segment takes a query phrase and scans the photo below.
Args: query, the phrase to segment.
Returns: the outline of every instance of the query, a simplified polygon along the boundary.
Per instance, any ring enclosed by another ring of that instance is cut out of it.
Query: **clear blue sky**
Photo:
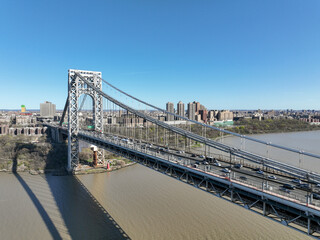
[[[104,78],[120,88],[140,98],[164,108],[167,101],[177,102],[181,100],[185,103],[196,100],[211,109],[320,109],[320,0],[314,0],[182,0],[136,1],[132,0],[96,1],[2,0],[0,7],[0,109],[17,109],[24,103],[28,109],[38,109],[40,103],[46,100],[56,103],[58,109],[63,108],[67,93],[67,72],[69,68],[101,71]]]

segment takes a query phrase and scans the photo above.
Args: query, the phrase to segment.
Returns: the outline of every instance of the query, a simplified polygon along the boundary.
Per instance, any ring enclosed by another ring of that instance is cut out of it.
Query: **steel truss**
[[[200,189],[208,192],[216,196],[234,203],[270,218],[276,220],[285,225],[298,229],[304,228],[306,233],[309,235],[316,233],[320,234],[320,213],[307,207],[293,204],[288,204],[280,198],[278,199],[266,193],[239,186],[238,184],[234,183],[227,177],[220,179],[206,175],[206,174],[166,160],[146,153],[110,142],[97,133],[90,133],[81,132],[80,134],[81,138],[100,147],[150,168]]]
[[[118,106],[146,120],[159,126],[198,142],[202,143],[206,145],[222,151],[230,153],[230,154],[247,160],[253,162],[257,164],[264,164],[264,166],[278,171],[286,173],[298,178],[315,181],[320,184],[320,174],[313,172],[308,171],[291,165],[280,162],[239,149],[234,148],[199,135],[195,134],[191,132],[165,123],[161,121],[155,119],[147,115],[128,106],[106,94],[101,89],[97,88],[85,79],[80,73],[76,72],[75,74],[92,88],[96,91],[100,93],[103,97],[112,102]]]
[[[79,107],[79,99],[82,94],[85,94],[91,96],[93,104],[93,119],[94,129],[97,131],[102,132],[103,128],[103,106],[102,95],[91,87],[92,85],[97,89],[102,90],[101,72],[77,70],[70,69],[68,73],[68,98],[67,102],[69,106],[68,109],[68,163],[67,170],[70,172],[74,171],[77,168],[79,160],[79,141],[78,137],[79,127],[79,113],[78,115]],[[98,149],[98,163],[103,164],[103,151]],[[76,73],[81,74],[82,78],[79,78]],[[86,84],[90,82],[90,85]]]

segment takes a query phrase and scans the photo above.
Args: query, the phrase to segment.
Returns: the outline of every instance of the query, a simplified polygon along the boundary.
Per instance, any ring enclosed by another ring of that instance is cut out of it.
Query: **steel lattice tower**
[[[77,72],[96,87],[102,90],[102,78],[101,72],[90,71],[69,69],[68,74],[68,140],[68,164],[67,169],[70,173],[77,168],[79,160],[79,142],[78,138],[79,124],[79,118],[78,114],[79,106],[79,99],[82,94],[86,94],[92,97],[93,107],[93,122],[95,131],[103,132],[103,102],[102,95],[98,93],[77,76],[74,74]],[[98,154],[98,162],[103,163],[103,151],[99,149]]]

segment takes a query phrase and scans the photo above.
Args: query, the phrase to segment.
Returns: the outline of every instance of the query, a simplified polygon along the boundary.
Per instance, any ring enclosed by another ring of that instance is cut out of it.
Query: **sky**
[[[320,109],[320,0],[314,0],[180,0],[116,0],[112,1],[104,0],[77,1],[67,0],[1,0],[0,8],[0,109],[19,109],[21,104],[26,105],[27,109],[39,109],[41,102],[50,101],[56,104],[58,109],[63,109],[67,96],[67,81],[68,69],[78,69],[101,71],[104,79],[134,96],[163,108],[168,101],[176,103],[181,100],[186,103],[194,101],[198,101],[210,109]]]

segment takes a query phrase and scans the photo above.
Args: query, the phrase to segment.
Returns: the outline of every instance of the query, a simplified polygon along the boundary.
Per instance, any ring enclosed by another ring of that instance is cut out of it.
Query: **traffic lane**
[[[267,178],[268,181],[283,184],[289,184],[294,186],[300,189],[300,190],[308,192],[309,190],[305,188],[299,187],[297,183],[293,182],[293,178],[287,177],[273,173],[264,172],[264,174],[261,174],[257,173],[257,171],[251,168],[248,168],[243,166],[241,169],[242,170],[232,167],[233,165],[223,162],[220,161],[221,167],[222,168],[230,168],[230,165],[233,169],[233,171],[236,171],[241,172],[247,175],[252,175],[257,177],[258,178]],[[191,157],[192,160],[200,163],[206,160],[199,158],[193,158]],[[272,176],[276,176],[277,179],[271,179],[267,177],[272,175]],[[319,192],[319,187],[315,189],[314,192],[317,193]],[[301,184],[307,184],[307,182],[305,181],[301,181]]]
[[[231,174],[232,179],[239,180],[242,182],[254,185],[262,188],[263,183],[265,183],[265,189],[270,191],[277,192],[283,195],[292,196],[290,197],[297,196],[294,198],[296,198],[302,201],[305,201],[307,193],[303,190],[300,189],[290,190],[290,194],[286,194],[285,192],[279,191],[281,190],[283,186],[283,182],[274,181],[270,181],[258,175],[256,176],[252,174],[252,171],[248,170],[242,171],[237,169],[237,171],[232,171]],[[225,167],[223,166],[219,167],[210,165],[211,170],[207,170],[209,165],[205,165],[201,164],[196,168],[203,170],[204,171],[211,171],[217,174],[224,175],[221,170]],[[241,180],[241,176],[248,178],[245,180]],[[192,165],[198,161],[193,161]]]
[[[252,174],[252,169],[248,169],[244,168],[245,169],[232,169],[234,175],[237,171],[238,174],[243,174],[247,177],[247,181],[251,181],[255,185],[260,185],[260,183],[262,187],[263,181],[267,180],[262,177],[264,176],[259,176],[258,174],[254,173],[255,175]],[[161,151],[160,154],[166,158],[175,158],[171,155],[178,155],[175,160],[186,161],[190,160],[190,164],[194,164],[195,162],[199,162],[199,163],[203,161],[203,159],[188,157],[186,158],[181,154],[173,154],[172,151],[166,152]],[[281,177],[280,181],[268,180],[268,184],[270,186],[275,190],[279,190],[282,186],[284,182],[291,183],[291,181],[283,177]],[[158,149],[155,147],[146,146],[145,144],[138,144],[138,148],[142,150],[148,150],[152,152],[158,152]],[[306,191],[299,189],[297,189],[293,192],[291,189],[291,193],[296,195],[302,198],[306,195]],[[221,171],[224,167],[229,167],[230,165],[228,164],[223,166],[219,167],[218,166],[210,165],[212,169],[216,171],[217,172]],[[205,166],[209,166],[200,164],[200,169],[205,170]],[[186,155],[188,154],[183,154]]]
[[[274,182],[265,181],[262,179],[251,175],[247,175],[239,172],[231,172],[230,175],[231,175],[231,179],[235,180],[240,181],[247,184],[256,186],[257,187],[262,188],[262,187],[264,183],[264,189],[273,192],[293,198],[301,201],[306,202],[307,196],[306,192],[299,189],[292,190],[288,190],[291,192],[287,193],[283,191],[281,191],[283,184]],[[215,167],[217,168],[212,168],[209,172],[211,171],[217,174],[228,176],[230,176],[228,174],[224,174],[221,172],[221,168]],[[197,168],[204,171],[206,170],[205,165],[201,165]],[[320,201],[316,199],[313,199],[314,202],[316,202],[320,203]],[[246,180],[241,179],[241,177],[246,177]]]

